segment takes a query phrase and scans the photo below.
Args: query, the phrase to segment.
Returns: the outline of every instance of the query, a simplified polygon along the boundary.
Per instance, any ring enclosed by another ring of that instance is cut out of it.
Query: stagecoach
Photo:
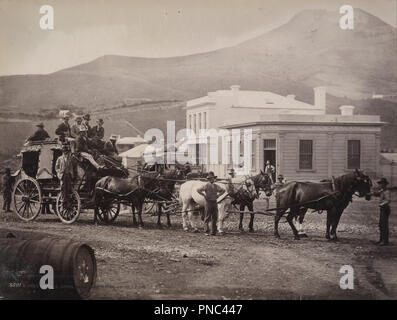
[[[82,209],[93,209],[93,204],[91,199],[94,186],[96,181],[104,175],[96,173],[92,180],[84,173],[81,179],[74,183],[73,190],[70,200],[64,201],[60,188],[60,182],[56,174],[55,165],[58,158],[62,153],[62,145],[56,140],[52,141],[45,141],[31,142],[22,148],[19,155],[21,163],[20,168],[16,173],[16,181],[13,188],[12,199],[15,211],[19,218],[25,221],[31,221],[37,218],[40,213],[44,213],[45,207],[53,209],[61,221],[68,224],[75,222],[78,218]],[[116,202],[103,204],[99,207],[98,218],[107,223],[113,222],[118,216],[120,209],[120,203]],[[108,158],[104,158],[106,167],[112,167],[122,171],[122,166]],[[80,167],[89,171],[89,164],[82,164]]]
[[[116,219],[120,212],[121,203],[131,207],[130,194],[121,194],[108,192],[105,187],[103,191],[105,195],[101,198],[93,201],[94,190],[102,189],[95,186],[96,182],[104,176],[128,176],[128,172],[121,164],[111,158],[101,155],[97,159],[98,163],[101,159],[105,165],[106,169],[97,171],[90,163],[72,153],[72,158],[76,163],[79,172],[78,179],[74,179],[69,198],[65,199],[60,187],[61,183],[57,176],[55,168],[57,159],[62,155],[62,144],[56,140],[53,141],[44,141],[32,142],[23,147],[19,155],[21,163],[20,169],[16,173],[16,180],[13,191],[12,198],[15,211],[19,218],[25,221],[31,221],[37,218],[39,214],[43,213],[43,209],[51,207],[62,222],[68,224],[75,222],[83,209],[94,209],[95,215],[94,220],[98,217],[103,223],[111,223]],[[158,213],[158,223],[160,224],[161,213],[167,214],[167,221],[170,225],[169,215],[181,211],[178,196],[178,185],[186,179],[196,179],[201,180],[205,175],[200,172],[189,175],[181,174],[181,168],[168,171],[175,176],[168,177],[163,174],[163,170],[151,172],[143,169],[134,169],[134,175],[145,176],[150,181],[154,181],[153,189],[147,190],[140,188],[147,193],[143,205],[143,213]],[[159,185],[173,184],[175,188],[173,194],[164,198],[159,195]],[[265,174],[258,174],[258,187],[263,188],[268,184]],[[135,213],[133,209],[133,217],[135,221]],[[146,176],[154,174],[151,178]]]

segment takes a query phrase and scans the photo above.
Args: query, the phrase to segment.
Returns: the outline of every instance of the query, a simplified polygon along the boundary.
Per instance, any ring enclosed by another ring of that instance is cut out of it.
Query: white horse
[[[189,223],[194,232],[198,232],[198,226],[199,222],[197,218],[194,214],[195,211],[200,211],[203,215],[205,206],[206,199],[196,191],[208,182],[195,180],[191,180],[182,184],[180,188],[179,195],[180,202],[182,203],[182,222],[184,231],[189,231]],[[239,179],[237,184],[235,181],[217,182],[215,183],[227,192],[225,193],[218,198],[218,214],[217,229],[220,234],[224,233],[223,228],[224,221],[228,217],[230,209],[232,208],[232,203],[234,199],[230,196],[240,189],[244,189],[253,194],[255,193],[253,181],[249,178],[245,178],[243,179]]]

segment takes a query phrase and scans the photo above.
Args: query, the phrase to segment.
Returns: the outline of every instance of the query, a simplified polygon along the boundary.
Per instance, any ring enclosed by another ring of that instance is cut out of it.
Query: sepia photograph
[[[156,319],[247,315],[250,309],[249,301],[342,300],[397,300],[397,0],[197,0],[0,0],[0,203],[0,300],[128,300]]]

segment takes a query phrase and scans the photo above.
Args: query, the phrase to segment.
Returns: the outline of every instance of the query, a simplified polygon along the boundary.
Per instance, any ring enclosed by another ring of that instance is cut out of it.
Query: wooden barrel
[[[91,289],[95,285],[97,268],[96,261],[93,249],[89,246],[80,242],[52,239],[30,240],[5,239],[0,241],[0,294],[6,298],[20,298],[67,299],[79,298],[84,299],[89,297]]]

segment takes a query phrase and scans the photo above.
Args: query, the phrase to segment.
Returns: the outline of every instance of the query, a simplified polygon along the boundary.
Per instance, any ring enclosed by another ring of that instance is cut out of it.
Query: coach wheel
[[[176,213],[181,211],[182,208],[179,202],[168,202],[170,203],[166,203],[162,204],[162,207],[163,213],[168,214],[176,214]]]
[[[18,216],[20,218],[25,221],[31,221],[35,219],[39,214],[41,209],[42,197],[41,191],[40,187],[38,183],[35,179],[29,177],[19,180],[15,185],[13,192],[13,201],[15,212]]]
[[[156,203],[152,202],[145,202],[142,207],[142,213],[145,214],[150,214],[154,215],[156,211]]]
[[[59,193],[56,200],[56,213],[61,221],[66,224],[71,224],[77,220],[80,214],[81,208],[81,202],[79,194],[75,191],[74,190],[69,201],[65,200],[62,194],[62,192]]]
[[[111,223],[116,219],[119,214],[120,210],[120,203],[118,202],[107,202],[107,203],[100,206],[99,205],[98,212],[98,217],[102,222],[107,223]]]

